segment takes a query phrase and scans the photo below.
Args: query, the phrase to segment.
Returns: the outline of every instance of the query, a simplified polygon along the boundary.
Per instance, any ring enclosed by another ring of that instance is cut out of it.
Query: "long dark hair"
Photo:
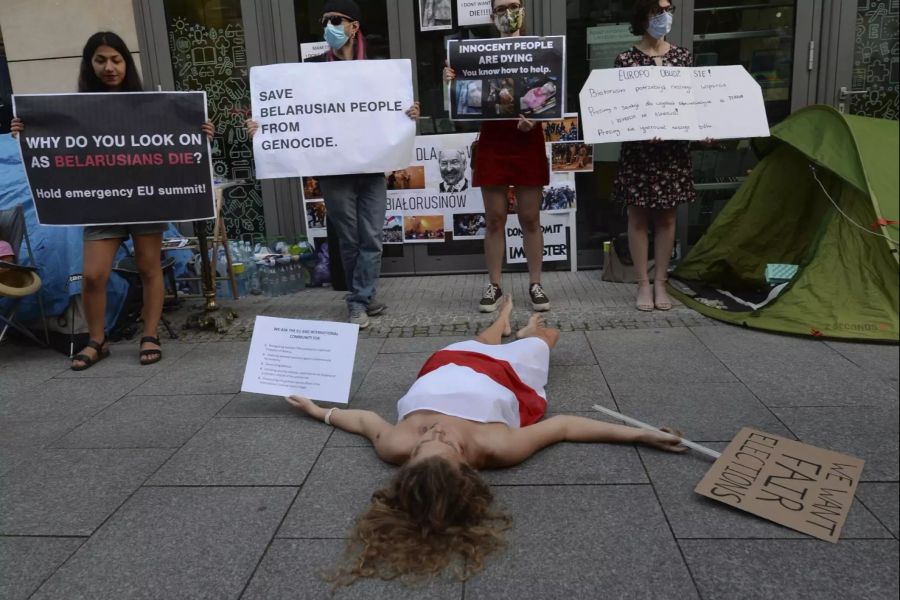
[[[93,34],[87,41],[83,50],[78,79],[78,92],[105,92],[110,90],[96,75],[92,64],[92,60],[97,48],[104,45],[112,48],[122,55],[126,67],[124,80],[121,86],[121,91],[128,92],[134,92],[143,91],[143,86],[132,56],[127,46],[120,36],[112,32],[106,31]]]

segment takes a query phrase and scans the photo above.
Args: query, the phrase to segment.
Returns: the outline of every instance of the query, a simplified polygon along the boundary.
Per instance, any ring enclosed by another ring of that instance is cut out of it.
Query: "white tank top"
[[[512,428],[520,428],[520,417],[518,401],[514,393],[487,376],[468,367],[452,364],[448,364],[419,378],[398,402],[398,422],[413,412],[420,410],[428,410],[477,422],[489,423],[496,422],[503,423]],[[476,352],[501,360],[507,361],[522,381],[546,400],[545,389],[549,368],[549,349],[545,342],[536,338],[530,338],[502,345],[486,345],[472,340],[454,344],[444,349]]]

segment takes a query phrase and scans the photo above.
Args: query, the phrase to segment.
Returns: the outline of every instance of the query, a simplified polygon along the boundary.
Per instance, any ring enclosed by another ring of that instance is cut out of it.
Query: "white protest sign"
[[[326,53],[330,48],[327,42],[323,41],[316,42],[304,43],[300,44],[301,61],[305,61],[312,57],[319,56]]]
[[[257,316],[242,384],[241,391],[271,395],[285,396],[295,394],[315,400],[344,404],[348,403],[359,328],[353,324],[331,322],[287,319]]]
[[[569,213],[556,214],[543,212],[539,215],[544,234],[544,262],[563,261],[568,259],[568,246],[566,238],[566,229],[570,222]],[[506,258],[507,264],[517,264],[527,262],[524,249],[524,239],[520,223],[517,215],[509,214],[505,228],[506,240]]]
[[[406,59],[271,65],[251,68],[250,77],[253,117],[260,125],[253,140],[257,179],[303,176],[320,176],[382,172],[405,167],[412,159],[416,124],[404,112],[414,104],[410,61]]]
[[[584,140],[590,144],[657,139],[667,140],[692,140],[761,137],[770,136],[761,87],[742,66],[721,66],[716,67],[640,67],[596,70],[591,73],[580,94]]]
[[[492,8],[493,0],[457,0],[457,5],[458,25],[462,27],[483,25],[492,23]]]

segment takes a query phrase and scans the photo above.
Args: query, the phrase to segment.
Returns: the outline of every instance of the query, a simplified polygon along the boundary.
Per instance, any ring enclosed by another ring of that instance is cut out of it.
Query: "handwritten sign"
[[[260,125],[253,140],[257,179],[303,176],[320,176],[382,172],[405,167],[412,160],[416,125],[405,113],[413,104],[411,61],[405,60],[348,61],[295,64],[277,64],[250,68],[250,81],[253,117]]]
[[[594,70],[580,93],[584,138],[587,143],[602,143],[658,139],[671,140],[692,140],[761,137],[770,136],[761,87],[742,66],[721,66],[717,67],[640,67]]]
[[[744,427],[736,436],[695,489],[697,493],[826,541],[837,542],[843,525],[849,512],[864,464],[863,460]]]
[[[484,25],[492,23],[492,0],[457,0],[457,5],[458,25],[461,27],[470,27]]]
[[[539,216],[544,235],[544,249],[543,262],[564,261],[568,259],[567,227],[570,223],[569,213],[555,214],[543,212]],[[506,236],[506,256],[507,264],[519,264],[528,262],[524,249],[524,236],[517,215],[509,214],[505,228]]]

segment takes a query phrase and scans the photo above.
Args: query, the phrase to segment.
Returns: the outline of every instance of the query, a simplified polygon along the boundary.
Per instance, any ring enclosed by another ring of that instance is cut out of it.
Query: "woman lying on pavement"
[[[346,563],[329,576],[335,583],[348,585],[363,577],[414,579],[438,574],[455,562],[459,578],[466,579],[483,569],[485,557],[503,545],[502,532],[510,527],[510,517],[492,508],[493,494],[478,474],[478,470],[508,467],[519,464],[542,449],[559,442],[638,442],[668,451],[681,452],[679,432],[662,434],[575,416],[555,416],[542,421],[547,405],[544,389],[548,378],[550,350],[558,343],[559,330],[545,327],[542,317],[535,314],[516,335],[517,340],[501,346],[502,337],[511,333],[512,300],[506,297],[495,322],[475,339],[454,344],[430,356],[407,394],[398,401],[398,424],[392,425],[371,411],[319,407],[309,399],[293,396],[287,400],[312,418],[370,439],[380,459],[402,467],[387,486],[373,493],[371,506],[359,517],[350,540]]]

